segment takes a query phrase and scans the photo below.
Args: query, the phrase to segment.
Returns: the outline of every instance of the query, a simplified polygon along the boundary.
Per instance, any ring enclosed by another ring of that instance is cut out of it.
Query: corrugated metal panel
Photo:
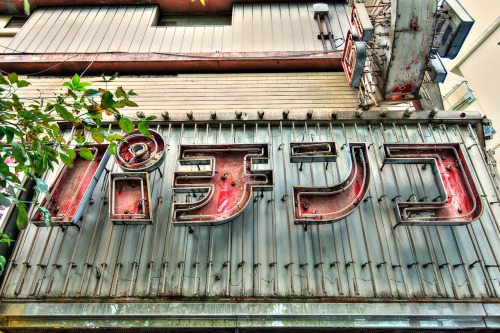
[[[267,111],[281,111],[286,108],[293,112],[311,109],[315,111],[331,111],[334,107],[340,111],[353,111],[359,106],[356,91],[349,87],[343,72],[307,73],[213,74],[190,74],[174,76],[136,77],[119,77],[114,81],[108,84],[108,89],[113,90],[120,86],[128,90],[132,89],[140,95],[134,98],[144,112],[157,112],[168,111],[172,113],[184,113],[191,110],[196,113],[214,110],[218,112],[233,112],[237,109],[247,112],[256,112],[259,108]],[[67,78],[54,78],[34,77],[29,79],[32,85],[22,90],[21,96],[37,94],[39,88],[45,96],[52,96],[53,92],[61,88]],[[91,83],[97,87],[104,87],[104,83],[100,77],[83,77],[85,81]],[[137,110],[130,109],[134,114]]]
[[[82,49],[86,49],[94,37],[96,33],[100,27],[100,24],[108,13],[110,7],[105,6],[97,8],[92,8],[89,15],[76,35],[74,36],[67,49],[61,47],[60,51],[64,53],[74,53]]]
[[[156,27],[160,10],[155,6],[106,6],[89,8],[81,7],[61,7],[37,9],[28,22],[12,40],[8,47],[16,51],[6,49],[4,53],[67,53],[122,52],[138,52],[142,53],[155,52],[175,53],[218,52],[313,51],[323,51],[321,42],[317,37],[319,33],[317,23],[313,16],[312,4],[300,3],[270,3],[248,4],[233,4],[232,26],[217,27],[209,26],[204,28],[214,34],[201,34],[202,27]],[[349,27],[348,17],[343,3],[330,1],[330,17],[334,34],[340,38],[344,37]],[[206,38],[217,41],[207,48]],[[200,49],[200,42],[205,46]],[[159,38],[163,36],[170,38]]]
[[[322,297],[357,300],[380,299],[416,300],[459,299],[478,300],[497,297],[500,291],[498,254],[500,249],[498,217],[500,212],[498,193],[471,126],[430,125],[424,121],[418,125],[347,125],[335,122],[320,125],[316,122],[298,123],[283,127],[276,123],[272,124],[222,126],[187,123],[177,127],[166,125],[159,128],[169,146],[162,175],[157,171],[150,174],[154,226],[114,226],[107,218],[107,191],[103,176],[94,192],[93,201],[87,208],[81,228],[38,228],[31,226],[25,231],[15,260],[17,264],[6,278],[2,292],[3,298],[131,296],[155,296],[162,295],[198,297],[207,296],[277,297],[281,296]],[[230,143],[270,143],[275,181],[274,192],[255,193],[253,201],[239,218],[224,225],[212,227],[194,227],[192,234],[187,227],[172,227],[169,217],[172,198],[170,175],[175,171],[179,144]],[[383,142],[461,142],[485,207],[483,217],[467,226],[443,227],[393,227],[396,222],[394,211],[395,203],[402,200],[421,201],[432,200],[438,193],[431,169],[415,165],[386,166],[380,173],[381,152],[379,148]],[[299,185],[330,185],[338,183],[347,176],[349,169],[344,143],[368,142],[372,176],[369,195],[348,218],[336,223],[305,228],[293,224],[291,187]],[[302,168],[289,162],[288,141],[337,141],[340,156],[335,164],[313,163]],[[107,169],[116,173],[117,168],[111,160]]]

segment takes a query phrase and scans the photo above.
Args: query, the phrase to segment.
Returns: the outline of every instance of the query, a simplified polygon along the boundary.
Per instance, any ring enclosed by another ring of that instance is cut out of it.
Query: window
[[[158,26],[212,26],[231,25],[232,17],[231,12],[225,12],[223,13],[199,13],[195,14],[187,13],[163,13],[160,18]]]
[[[27,20],[29,18],[26,16],[13,16],[4,28],[21,28]]]

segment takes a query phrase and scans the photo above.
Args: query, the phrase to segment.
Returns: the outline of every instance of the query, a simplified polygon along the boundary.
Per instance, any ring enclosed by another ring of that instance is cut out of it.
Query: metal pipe
[[[107,201],[107,195],[105,195],[102,199],[102,200],[99,212],[96,221],[90,245],[88,249],[88,251],[86,259],[83,267],[83,271],[81,277],[77,294],[81,294],[82,292],[83,285],[86,274],[88,267],[92,267],[93,265],[89,263],[89,261],[93,247],[97,230],[100,224],[100,219],[102,212],[104,206]],[[72,267],[71,266],[68,270],[67,276],[67,280],[69,280],[69,275]],[[66,289],[67,285],[67,281],[66,284],[65,288],[63,288],[64,293],[62,294],[65,294]],[[113,163],[112,172],[114,167],[115,163],[117,162],[113,162]],[[107,193],[106,189],[104,193]]]
[[[382,258],[383,262],[376,265],[378,269],[381,265],[384,265],[388,284],[389,290],[391,297],[393,296],[393,292],[389,274],[388,265],[389,264],[387,261],[382,239],[379,228],[379,223],[376,215],[374,202],[373,201],[373,197],[371,191],[372,190],[368,190],[368,195],[367,200],[369,197],[375,223],[379,244],[381,250]],[[356,128],[356,133],[358,141],[360,141],[359,132],[358,134],[357,125]],[[392,258],[389,253],[390,260],[391,262],[391,266],[393,265],[392,262]],[[372,144],[371,147],[375,147]]]
[[[225,261],[226,269],[226,296],[230,296],[230,291],[231,269],[231,260],[232,238],[232,223],[228,223],[228,233],[227,250],[226,263]],[[234,126],[235,125],[231,124],[231,134],[230,143],[234,142]]]
[[[168,222],[165,243],[165,250],[163,254],[162,273],[161,275],[163,276],[161,286],[161,294],[165,294],[166,275],[169,263],[168,258],[169,254],[171,237],[172,229],[172,222],[171,219],[169,224]],[[179,144],[184,132],[184,123],[182,123],[181,126],[180,136],[179,139]],[[172,190],[171,197],[171,203],[174,201],[175,195]],[[169,215],[170,216],[171,216],[171,212],[172,204],[170,204]]]
[[[335,233],[335,225],[333,224],[331,225],[332,229],[332,235],[335,251],[336,258],[336,262],[335,263],[331,263],[330,266],[335,265],[337,268],[338,275],[337,282],[338,280],[337,290],[339,294],[339,295],[343,295],[342,276],[340,268],[340,263],[338,254],[336,238]],[[329,126],[330,132],[330,136],[333,142],[334,141],[335,141],[332,124],[330,122]],[[339,178],[338,179],[340,182],[340,175],[337,166],[337,174]],[[332,176],[334,175],[333,172],[333,168],[331,168],[332,170]]]
[[[241,282],[242,286],[241,289],[241,293],[244,297],[245,293],[245,276],[244,272],[245,258],[245,248],[244,244],[245,236],[245,214],[242,214],[242,241],[241,245],[242,253],[241,262],[237,265],[242,268],[241,269]],[[244,122],[243,127],[243,143],[247,142],[246,141],[246,125]]]
[[[273,254],[273,264],[272,262],[274,277],[274,284],[273,293],[276,295],[278,292],[278,285],[277,264],[276,241],[276,232],[275,209],[275,202],[274,191],[271,191],[271,197],[272,211],[271,226],[272,230]],[[270,150],[269,159],[269,165],[272,167],[274,164],[273,156],[272,151],[273,153],[272,135],[270,123],[268,123],[268,134]]]
[[[283,130],[283,126],[280,120],[280,132],[282,152],[283,172],[284,185],[285,191],[285,195],[281,201],[285,201],[286,210],[287,226],[288,241],[289,247],[288,246],[289,254],[289,263],[285,267],[290,267],[290,282],[291,280],[290,289],[291,293],[293,294],[295,290],[294,285],[294,275],[293,262],[291,233],[290,220],[289,198],[286,171],[286,161],[284,145]]]
[[[59,246],[59,248],[56,257],[54,261],[49,279],[45,293],[50,293],[51,291],[54,279],[55,270],[62,267],[63,266],[57,263],[59,259],[62,249],[66,236],[68,232],[66,228],[64,231],[63,237]],[[81,231],[81,227],[79,231],[80,232]]]
[[[324,263],[322,250],[320,233],[319,226],[320,225],[316,225],[316,230],[318,245],[319,252],[320,256],[320,260],[318,264],[315,264],[315,267],[321,267],[321,271],[322,277],[321,281],[322,283],[322,292],[326,294],[326,284],[324,267]],[[312,163],[309,163],[310,173],[311,183],[313,187],[314,185],[314,181],[313,174]],[[308,129],[307,122],[305,122],[304,125],[307,141],[309,141],[309,134]],[[311,141],[313,141],[312,135],[311,137]]]
[[[422,227],[422,231],[428,254],[430,259],[429,263],[430,263],[433,269],[433,273],[435,278],[436,284],[437,293],[442,296],[443,294],[439,278],[437,272],[436,265],[431,251],[427,234],[428,232],[430,236],[430,232],[428,227]],[[424,192],[424,201],[430,202],[426,188],[423,179],[420,169],[416,166],[415,166]],[[406,137],[409,143],[412,142],[409,134],[406,125],[404,125],[404,129]],[[421,138],[424,143],[425,141],[421,129],[420,124],[418,124],[417,133],[421,134]],[[436,259],[437,262],[437,256]],[[458,242],[457,245],[458,247]]]
[[[135,274],[138,269],[142,252],[146,230],[147,225],[142,225],[140,229],[140,231],[136,246],[136,249],[134,257],[135,258],[133,263],[132,264],[131,280],[130,281],[127,296],[131,296],[134,295],[134,292],[137,280],[136,274]],[[140,252],[139,249],[139,242],[141,241]]]
[[[193,294],[195,295],[199,294],[198,276],[199,262],[199,261],[200,240],[198,238],[196,256],[196,260],[194,264],[195,271],[194,280]],[[208,143],[208,138],[210,125],[206,123],[205,142],[206,143]],[[201,226],[197,228],[198,232],[198,235],[200,235]]]
[[[40,268],[46,269],[48,262],[46,264],[42,264],[49,242],[50,239],[51,241],[53,229],[55,228],[50,228],[49,234],[47,238],[38,262],[36,271],[33,275],[33,280],[30,288],[29,295],[32,296],[35,294],[35,286],[38,287],[38,277]],[[16,290],[14,294],[19,295],[21,291],[21,288],[17,289]],[[57,240],[57,236],[60,229],[58,228],[57,227],[56,238]],[[50,257],[49,255],[49,259],[50,261]]]
[[[392,224],[391,218],[392,212],[389,206],[387,195],[385,191],[384,183],[383,178],[381,173],[379,172],[379,176],[381,184],[382,190],[382,194],[383,194],[380,198],[384,197],[385,205],[387,213],[389,217],[389,223],[394,243],[397,257],[398,265],[396,266],[400,268],[401,275],[406,296],[408,298],[410,298],[403,267],[399,250],[399,248]],[[379,171],[381,166],[379,159],[376,148],[374,148],[374,152],[376,164]],[[372,143],[373,147],[377,147],[374,139],[371,125],[368,125],[369,130]]]
[[[355,294],[358,295],[360,294],[359,290],[359,286],[356,268],[356,261],[354,258],[353,254],[351,238],[349,228],[349,224],[346,217],[344,220],[346,228],[346,232],[348,240],[349,249],[352,266],[354,277],[354,282]],[[348,141],[346,133],[345,125],[346,124],[342,123],[342,130],[344,138],[345,144],[346,146],[348,143]],[[337,170],[339,179],[340,181],[340,172],[338,167]],[[349,266],[349,263],[347,263],[346,266]]]
[[[186,255],[186,250],[187,244],[189,241],[189,239],[187,239],[190,234],[188,231],[189,227],[184,227],[184,230],[183,243],[181,247],[182,248],[181,255],[181,261],[178,263],[179,271],[178,279],[177,294],[181,294],[182,287],[184,279],[184,275]],[[193,134],[193,144],[196,144],[197,132],[197,124],[194,125]],[[182,143],[182,135],[179,140],[179,147]],[[190,199],[191,194],[187,194],[187,196]],[[192,166],[190,170],[194,170],[194,166]]]
[[[134,262],[132,264],[132,272],[130,278],[130,282],[128,287],[127,296],[131,296],[134,294],[135,286],[137,282],[137,278],[135,274],[139,265],[143,247],[144,245],[144,238],[146,234],[146,229],[147,225],[141,225],[141,228],[139,232],[139,237],[137,237],[137,242],[135,246]],[[140,251],[139,250],[139,242],[141,242]]]
[[[119,251],[118,252],[114,270],[113,275],[113,281],[110,288],[109,293],[110,296],[116,295],[118,284],[118,280],[120,272],[121,267],[123,267],[121,260],[123,253],[124,246],[128,228],[128,224],[122,230],[122,235],[120,241]]]
[[[309,295],[310,291],[310,280],[309,267],[307,249],[306,237],[305,234],[306,232],[304,228],[300,228],[302,229],[303,242],[304,250],[304,263],[299,265],[301,266],[299,267],[305,267],[306,271],[306,291]],[[295,124],[293,121],[292,124],[292,128],[293,138],[295,142],[296,140]],[[299,166],[297,164],[296,169],[298,185],[300,186]]]
[[[438,241],[444,258],[445,259],[445,263],[440,265],[439,268],[446,266],[448,270],[450,277],[452,285],[452,290],[454,294],[455,297],[458,298],[458,292],[453,274],[449,263],[447,255],[444,248],[438,228],[434,226],[435,233],[436,233],[438,237]],[[433,137],[434,142],[437,142],[437,140],[432,127],[429,123],[428,128],[429,131]]]
[[[413,262],[418,274],[421,283],[422,293],[424,297],[427,297],[427,293],[425,284],[421,270],[420,264],[416,249],[415,250],[414,240],[411,229],[407,227],[404,227],[410,242],[410,246],[413,257]],[[402,201],[402,198],[398,180],[393,165],[391,165],[391,169],[392,173],[396,186],[398,197],[397,201]],[[410,177],[409,178],[408,166],[404,164],[406,175],[407,175],[408,183],[410,184],[411,194],[410,199],[412,196],[414,200],[417,201],[416,197]],[[396,142],[400,142],[399,137],[397,134],[396,128],[394,123],[392,123],[392,129],[394,133],[396,138]],[[386,138],[383,124],[381,122],[381,131],[384,142],[387,142]],[[395,230],[393,227],[393,233],[395,234]]]
[[[211,273],[213,264],[213,252],[214,232],[214,226],[210,226],[210,235],[209,240],[210,238],[209,252],[209,256],[207,274],[207,282],[206,291],[207,295],[210,294]],[[222,124],[220,123],[219,122],[219,126],[217,143],[220,143],[221,139],[222,128]]]
[[[327,29],[329,40],[331,44],[332,51],[336,50],[336,47],[333,34],[331,29],[330,22],[329,18],[327,14],[324,15],[325,24]]]
[[[316,19],[318,23],[318,27],[320,32],[320,36],[322,43],[322,44],[324,51],[327,51],[326,43],[324,37],[323,32],[322,25],[319,13],[316,17]]]
[[[372,283],[372,287],[374,295],[375,296],[377,295],[377,291],[375,279],[373,269],[372,262],[368,245],[365,228],[361,209],[359,204],[358,209],[360,217],[360,224],[361,224],[364,243],[365,251],[367,258],[367,263],[369,267]],[[359,142],[359,136],[358,129],[356,124],[354,124],[355,133],[358,140]]]
[[[150,259],[148,263],[148,280],[147,284],[146,293],[149,295],[151,291],[152,269],[153,271],[154,262],[153,260],[155,252],[156,246],[156,241],[158,229],[159,223],[160,225],[159,219],[162,206],[163,202],[163,189],[166,177],[163,175],[160,187],[160,195],[158,199],[157,210],[155,221],[155,226],[153,236],[153,241]],[[170,142],[171,129],[172,125],[170,123],[168,127],[167,138],[165,148],[165,156],[170,149],[169,140]],[[163,166],[163,170],[162,174],[166,175],[166,166],[168,162],[164,161]]]
[[[257,295],[261,295],[261,273],[260,250],[260,220],[259,216],[260,216],[259,210],[260,206],[258,202],[259,196],[257,196],[254,200],[254,204],[257,203],[256,216],[257,214],[256,229],[256,234],[257,238],[256,243],[257,244],[256,249],[256,255],[253,256],[257,258],[257,263],[254,262],[254,271],[256,268],[257,274]],[[258,139],[258,123],[256,123],[255,126],[255,132],[254,141],[255,143]],[[255,222],[254,225],[255,227]]]

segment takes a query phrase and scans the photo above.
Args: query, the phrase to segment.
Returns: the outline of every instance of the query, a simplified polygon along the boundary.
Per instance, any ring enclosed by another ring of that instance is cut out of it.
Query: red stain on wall
[[[402,89],[402,87],[398,87],[394,88],[391,92],[395,94],[399,93],[404,94],[411,93],[412,91],[412,85],[411,83],[407,83]]]
[[[411,19],[409,27],[411,31],[417,31],[419,26],[418,23],[418,16],[416,19],[413,13],[412,15],[412,19]]]

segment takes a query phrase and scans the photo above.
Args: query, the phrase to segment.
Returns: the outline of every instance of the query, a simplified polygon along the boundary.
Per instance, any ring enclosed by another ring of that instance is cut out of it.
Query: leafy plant
[[[20,177],[32,178],[36,183],[34,199],[41,195],[49,198],[49,188],[41,176],[49,169],[53,171],[60,160],[71,169],[77,153],[85,159],[92,160],[94,155],[86,148],[87,144],[109,142],[108,151],[114,155],[117,144],[123,137],[102,125],[103,114],[113,115],[120,119],[118,124],[125,134],[135,130],[135,125],[129,118],[120,113],[119,109],[138,106],[130,98],[136,95],[132,90],[126,92],[121,86],[113,92],[108,90],[108,82],[116,80],[117,73],[108,79],[102,74],[102,78],[106,84],[106,89],[92,89],[88,83],[82,81],[76,73],[70,82],[62,83],[68,90],[52,98],[19,98],[19,90],[30,85],[28,81],[19,79],[18,74],[12,73],[6,77],[0,74],[0,185],[3,189],[0,193],[0,204],[5,207],[15,204],[18,210],[17,225],[19,229],[25,228],[28,221],[28,208],[31,203],[43,214],[45,223],[50,226],[51,219],[49,211],[35,202],[19,200],[15,190],[26,191],[21,185]],[[59,125],[61,121],[70,122],[75,129],[73,139],[68,141],[62,137]],[[148,133],[148,121],[156,117],[140,118],[138,128],[143,133]],[[12,240],[6,235],[0,232],[0,242],[11,244]],[[5,267],[5,258],[0,256],[0,270]],[[86,137],[93,139],[88,141]]]

